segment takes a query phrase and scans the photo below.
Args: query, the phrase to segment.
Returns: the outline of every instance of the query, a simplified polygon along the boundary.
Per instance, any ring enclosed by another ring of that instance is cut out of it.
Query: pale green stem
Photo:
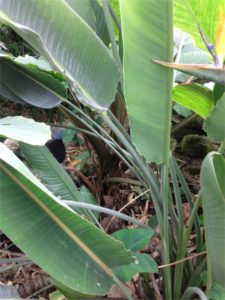
[[[101,213],[103,213],[117,217],[124,220],[132,223],[138,226],[142,227],[146,227],[148,225],[146,225],[140,221],[134,218],[110,209],[95,205],[87,203],[80,202],[67,200],[62,200],[65,204],[72,208],[82,208],[100,212]]]
[[[121,26],[120,22],[114,12],[110,4],[110,2],[108,2],[108,4],[109,10],[113,20],[116,25],[119,32],[121,35]]]
[[[184,258],[187,250],[187,246],[188,242],[192,229],[194,223],[196,218],[198,208],[199,208],[201,201],[200,197],[198,197],[195,203],[189,220],[188,226],[185,230],[184,228],[184,234],[183,238],[182,249],[180,249],[179,257],[182,258]],[[180,297],[182,281],[182,276],[184,265],[184,263],[180,263],[176,268],[177,278],[176,284],[174,288],[174,297],[175,299],[179,299]]]
[[[168,194],[169,196],[168,179],[168,166],[165,162],[162,166],[161,179],[162,177],[162,183],[161,187],[162,187],[161,193],[163,202],[163,227],[161,231],[162,248],[162,252],[163,264],[166,264],[165,265],[170,263],[170,248],[169,227],[168,217],[169,207],[169,201]],[[172,299],[171,278],[171,269],[169,268],[164,268],[163,273],[164,271],[164,281],[165,299]]]
[[[122,75],[122,65],[119,54],[118,48],[115,40],[113,27],[111,17],[109,10],[108,4],[108,0],[102,0],[104,14],[107,27],[111,43],[113,54],[113,56],[116,62],[121,73]]]

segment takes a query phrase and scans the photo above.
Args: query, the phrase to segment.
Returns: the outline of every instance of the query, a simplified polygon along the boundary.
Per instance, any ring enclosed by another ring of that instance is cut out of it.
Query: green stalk
[[[194,223],[196,218],[197,212],[198,209],[201,202],[201,201],[200,197],[198,197],[195,203],[190,217],[188,226],[184,231],[184,233],[182,247],[179,252],[179,257],[184,258],[187,250],[187,246],[188,242],[192,229]],[[183,271],[184,263],[180,263],[177,267],[176,269],[176,273],[177,279],[176,283],[174,287],[174,298],[176,299],[180,299],[181,288],[182,282],[182,275]]]
[[[120,213],[111,209],[105,208],[100,206],[87,203],[80,202],[68,200],[62,200],[63,202],[64,203],[73,208],[84,208],[89,209],[95,211],[99,211],[97,212],[103,213],[117,217],[124,220],[132,223],[138,226],[142,227],[146,227],[146,225],[140,221],[132,217],[130,217],[122,213]]]
[[[111,43],[112,48],[113,56],[121,72],[122,75],[122,64],[120,58],[118,49],[117,45],[115,41],[114,32],[111,18],[109,10],[108,1],[109,0],[102,0],[103,8],[106,24],[108,31]]]
[[[168,194],[169,196],[168,177],[168,164],[165,162],[162,166],[162,176],[161,174],[162,182],[162,188],[161,192],[163,201],[163,227],[161,231],[162,248],[162,252],[163,264],[169,264],[170,262],[170,248],[169,227],[168,217],[169,207],[169,199]],[[171,278],[171,270],[168,266],[168,268],[164,268],[163,273],[164,271],[164,281],[165,299],[172,299]]]
[[[69,104],[74,108],[78,110],[78,112],[82,112],[82,115],[96,127],[97,127],[105,133],[110,139],[110,141],[105,138],[93,127],[92,127],[80,117],[76,114],[64,106],[62,104],[61,106],[66,113],[77,119],[83,124],[91,131],[101,140],[107,144],[109,148],[111,148],[130,169],[141,182],[145,182],[136,166],[130,158],[129,153],[126,156],[123,150],[110,136],[107,132],[102,129],[97,123],[87,116],[81,110],[71,103]],[[145,187],[148,188],[148,186]]]
[[[177,212],[178,212],[178,226],[177,247],[177,255],[176,259],[179,260],[183,258],[184,258],[183,253],[185,254],[185,252],[183,248],[183,235],[185,230],[184,227],[184,222],[183,213],[182,202],[179,185],[178,184],[176,173],[173,161],[174,160],[170,159],[170,172],[175,196]],[[176,293],[177,287],[177,282],[182,282],[183,274],[183,264],[177,264],[175,268],[174,285],[174,294],[175,298],[177,297]]]
[[[191,211],[193,210],[194,204],[192,198],[192,196],[185,179],[177,163],[176,159],[172,156],[171,159],[173,164],[178,178],[184,192],[186,198],[189,204]],[[195,218],[194,223],[195,223],[196,237],[197,251],[200,252],[202,251],[203,247],[203,238],[199,222],[198,218]]]
[[[120,22],[114,12],[110,4],[110,2],[108,2],[109,11],[113,20],[116,25],[119,32],[120,35],[121,33],[121,26]]]

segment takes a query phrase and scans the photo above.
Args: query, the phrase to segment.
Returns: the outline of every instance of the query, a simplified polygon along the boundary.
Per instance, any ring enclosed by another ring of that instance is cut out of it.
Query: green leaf
[[[170,63],[162,61],[154,60],[159,64],[160,64],[169,68],[175,69],[180,71],[194,76],[202,79],[225,85],[225,69],[220,68],[216,67],[213,65],[208,65],[188,64],[182,64]]]
[[[218,100],[216,104],[211,112],[205,120],[203,125],[203,129],[207,132],[208,137],[213,141],[216,142],[220,142],[224,140],[225,138],[225,128],[224,124],[225,116],[225,93],[222,98]]]
[[[0,66],[5,70],[2,72],[1,81],[3,85],[7,87],[10,92],[21,99],[25,102],[39,107],[46,108],[52,108],[59,105],[61,102],[61,98],[67,98],[67,91],[65,86],[57,79],[53,77],[53,72],[49,71],[43,71],[38,68],[37,65],[30,64],[30,60],[27,60],[29,64],[25,64],[21,59],[15,60],[11,57],[5,55],[0,57]]]
[[[219,12],[220,8],[225,9],[225,4],[224,0],[197,0],[199,1],[193,0],[174,0],[174,22],[175,26],[191,34],[194,38],[196,42],[198,47],[205,49],[205,45],[204,45],[198,30],[198,23],[205,34],[209,42],[215,45],[216,34],[217,26],[219,18]]]
[[[7,117],[0,119],[0,135],[23,142],[28,143],[34,145],[43,145],[51,138],[51,134],[50,127],[47,125],[43,123],[39,123],[34,121],[35,120],[30,119],[20,116],[16,116],[12,117]]]
[[[78,201],[97,205],[93,198],[88,197],[84,197],[84,195],[78,191],[77,187],[63,167],[53,156],[46,146],[39,147],[21,143],[20,147],[25,157],[29,164],[35,172],[35,173],[44,185],[56,196],[61,200],[67,200]],[[85,216],[90,220],[92,220],[92,218],[87,210],[77,209],[77,212]]]
[[[207,295],[209,300],[225,300],[225,288],[221,287],[223,286],[217,285],[216,284],[214,285],[207,291]]]
[[[173,88],[173,101],[191,110],[199,115],[203,118],[206,118],[207,116],[210,112],[213,106],[213,95],[212,91],[202,85],[198,84],[184,84],[182,85],[178,85]]]
[[[0,175],[1,179],[0,218],[0,228],[8,237],[36,263],[46,271],[51,276],[69,288],[84,294],[105,295],[108,291],[112,284],[112,276],[111,268],[119,265],[132,263],[132,258],[130,252],[125,249],[121,242],[115,240],[97,228],[91,223],[81,217],[61,203],[27,168],[13,153],[0,143]]]
[[[225,85],[219,84],[218,83],[214,85],[213,93],[214,95],[214,104],[216,104],[218,100],[222,97],[225,92]]]
[[[153,62],[153,59],[164,59],[168,61],[172,60],[172,48],[173,44],[172,35],[172,2],[168,1],[160,0],[153,3],[151,0],[120,0],[121,15],[124,51],[124,90],[133,141],[138,151],[146,158],[148,162],[154,161],[159,163],[168,157],[170,130],[171,108],[172,72],[161,67]]]
[[[126,282],[130,280],[133,276],[139,273],[158,273],[158,267],[156,263],[150,255],[146,254],[140,254],[138,253],[134,255],[135,261],[135,262],[128,265],[120,266],[112,269],[117,277],[122,281]]]
[[[204,220],[206,240],[207,259],[208,267],[208,283],[217,282],[225,288],[225,238],[224,240],[225,232],[225,186],[224,182],[225,174],[225,161],[223,156],[215,152],[211,152],[206,157],[203,162],[200,175],[201,193],[200,195],[202,199],[203,204]]]
[[[74,86],[75,84],[79,86],[86,97],[84,97],[84,104],[100,110],[107,109],[114,99],[120,75],[115,62],[108,50],[94,32],[70,6],[64,1],[56,1],[40,0],[20,1],[10,0],[8,1],[2,1],[0,6],[1,10],[1,21],[11,27],[43,56],[47,59],[54,68],[64,74],[67,80]]]
[[[123,242],[126,248],[131,250],[132,251],[137,251],[143,249],[149,242],[151,238],[154,233],[154,231],[152,228],[148,227],[144,228],[126,229],[122,229],[115,232],[112,235],[114,238]]]

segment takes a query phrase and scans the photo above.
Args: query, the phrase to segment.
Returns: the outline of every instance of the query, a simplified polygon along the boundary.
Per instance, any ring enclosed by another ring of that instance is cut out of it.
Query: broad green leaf
[[[168,155],[169,147],[170,126],[171,108],[172,72],[161,67],[153,62],[153,59],[164,59],[168,61],[172,60],[172,48],[173,44],[172,35],[172,1],[166,1],[162,0],[156,1],[146,0],[120,0],[124,58],[123,56],[124,68],[124,90],[131,130],[132,139],[138,151],[146,158],[148,162],[154,161],[159,163],[165,160]]]
[[[184,84],[182,85],[178,85],[173,88],[173,101],[191,110],[199,115],[203,118],[206,118],[207,116],[210,112],[213,106],[213,95],[212,91],[205,87],[199,84]]]
[[[43,123],[35,122],[34,120],[30,119],[20,116],[15,116],[13,117],[7,117],[0,119],[0,135],[23,142],[28,143],[34,145],[43,145],[51,138],[51,134],[50,127],[47,125]]]
[[[135,275],[139,273],[158,273],[158,267],[156,263],[150,255],[146,254],[144,254],[136,253],[134,256],[135,260],[134,262],[128,265],[120,266],[113,269],[114,272],[117,277],[122,281],[126,282],[130,280]]]
[[[219,18],[219,12],[221,8],[225,10],[225,4],[224,0],[197,0],[199,1],[193,0],[174,0],[174,24],[179,28],[191,34],[194,38],[196,42],[198,47],[205,49],[205,45],[204,45],[198,30],[198,24],[199,24],[209,42],[215,45],[216,33],[217,26]]]
[[[61,0],[56,1],[41,0],[37,1],[33,0],[28,1],[24,0],[18,1],[16,0],[0,1],[1,15],[1,21],[10,26],[43,56],[48,59],[51,65],[58,71],[62,72],[66,78],[73,86],[78,85],[86,97],[84,99],[84,104],[100,110],[106,109],[110,105],[114,99],[120,75],[115,62],[108,50],[94,32],[70,6],[66,2]]]
[[[225,161],[223,156],[215,152],[210,152],[203,161],[200,177],[201,191],[201,196],[203,204],[204,220],[205,231],[208,268],[208,278],[209,282],[217,282],[225,288],[225,238],[225,186],[224,182],[225,174]]]
[[[25,157],[29,164],[35,172],[35,173],[41,181],[54,195],[58,197],[62,200],[68,200],[84,202],[92,204],[98,204],[94,200],[87,197],[86,198],[81,194],[79,192],[75,184],[70,177],[63,167],[53,156],[46,146],[37,147],[27,144],[21,143],[20,147]],[[92,220],[90,213],[86,210],[79,209],[76,211],[85,216],[89,219]]]
[[[0,94],[2,98],[6,98],[7,102],[9,99],[9,101],[13,101],[18,103],[22,105],[24,105],[27,103],[25,102],[11,91],[4,83],[0,81]]]
[[[129,251],[125,249],[121,242],[115,240],[97,228],[91,223],[81,217],[61,203],[27,168],[13,153],[0,143],[0,174],[1,178],[0,219],[0,227],[3,232],[36,263],[46,271],[51,276],[69,288],[84,294],[105,295],[112,284],[112,273],[111,268],[119,265],[132,263],[132,259]]]
[[[213,65],[208,65],[188,64],[181,64],[171,63],[155,60],[156,63],[160,64],[169,68],[175,69],[180,71],[191,75],[196,77],[225,85],[225,69],[220,68],[216,67]]]
[[[137,251],[143,249],[149,242],[151,238],[154,233],[154,231],[152,228],[149,227],[145,228],[125,229],[118,230],[111,235],[116,239],[122,241],[127,249],[129,249],[132,251]]]
[[[213,141],[216,142],[220,142],[224,140],[225,138],[225,92],[223,96],[220,100],[219,99],[211,112],[205,120],[203,125],[203,129],[207,132],[208,137]]]
[[[4,72],[2,72],[1,81],[10,91],[14,95],[25,102],[31,104],[35,106],[46,108],[52,108],[59,105],[61,102],[61,98],[67,98],[67,91],[65,86],[57,79],[53,77],[52,72],[42,71],[35,65],[29,63],[25,65],[24,62],[19,62],[22,60],[17,60],[17,61],[10,57],[5,55],[0,57],[0,65]]]

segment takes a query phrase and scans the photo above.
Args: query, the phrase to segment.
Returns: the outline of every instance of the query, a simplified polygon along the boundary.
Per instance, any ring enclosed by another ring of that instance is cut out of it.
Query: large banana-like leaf
[[[0,175],[1,179],[0,216],[0,227],[3,232],[34,261],[53,277],[67,287],[82,293],[98,295],[105,295],[112,284],[112,273],[111,268],[120,265],[132,263],[131,253],[125,249],[122,243],[115,240],[94,226],[94,225],[63,205],[25,166],[13,153],[0,143]]]
[[[203,161],[200,178],[201,188],[201,195],[203,204],[205,232],[206,236],[206,242],[207,256],[209,281],[218,282],[225,288],[225,186],[224,182],[225,174],[225,161],[223,156],[215,152],[210,152]]]
[[[43,123],[38,123],[31,119],[20,116],[16,116],[12,117],[8,117],[2,118],[0,120],[0,135],[13,139],[34,145],[44,145],[51,137],[51,135],[50,126],[47,125]]]
[[[61,0],[56,1],[40,0],[23,0],[19,1],[15,0],[4,1],[0,0],[0,7],[1,11],[0,16],[1,21],[10,26],[38,51],[49,60],[53,67],[65,74],[65,77],[69,80],[71,84],[77,84],[82,90],[85,95],[84,100],[85,104],[97,109],[105,109],[113,102],[120,75],[115,62],[108,50],[92,29],[83,20],[65,1]]]
[[[85,202],[93,204],[98,204],[92,200],[90,203],[90,196],[86,202],[83,196],[79,192],[75,184],[63,167],[53,156],[46,146],[38,147],[23,143],[21,143],[20,147],[25,157],[29,164],[38,176],[41,181],[51,192],[62,200],[69,200],[76,201]],[[77,209],[76,211],[84,215],[91,220],[90,214],[87,210]]]
[[[168,154],[170,129],[171,106],[172,72],[161,67],[153,62],[153,59],[160,59],[164,58],[169,62],[172,58],[172,1],[158,0],[160,1],[144,0],[120,0],[121,15],[124,50],[124,88],[125,96],[131,129],[132,138],[137,149],[148,161],[162,162]]]
[[[25,64],[25,61],[20,60],[16,60],[13,56],[1,53],[0,58],[0,66],[3,71],[1,75],[0,81],[6,89],[1,89],[3,92],[3,96],[11,96],[10,100],[17,100],[17,98],[22,101],[39,107],[46,108],[52,108],[58,106],[61,102],[63,98],[67,99],[67,92],[66,88],[63,84],[52,71],[48,71],[42,70],[35,65],[34,64],[35,58],[30,64],[29,56],[27,56],[27,64]],[[36,64],[39,62],[36,60]]]

